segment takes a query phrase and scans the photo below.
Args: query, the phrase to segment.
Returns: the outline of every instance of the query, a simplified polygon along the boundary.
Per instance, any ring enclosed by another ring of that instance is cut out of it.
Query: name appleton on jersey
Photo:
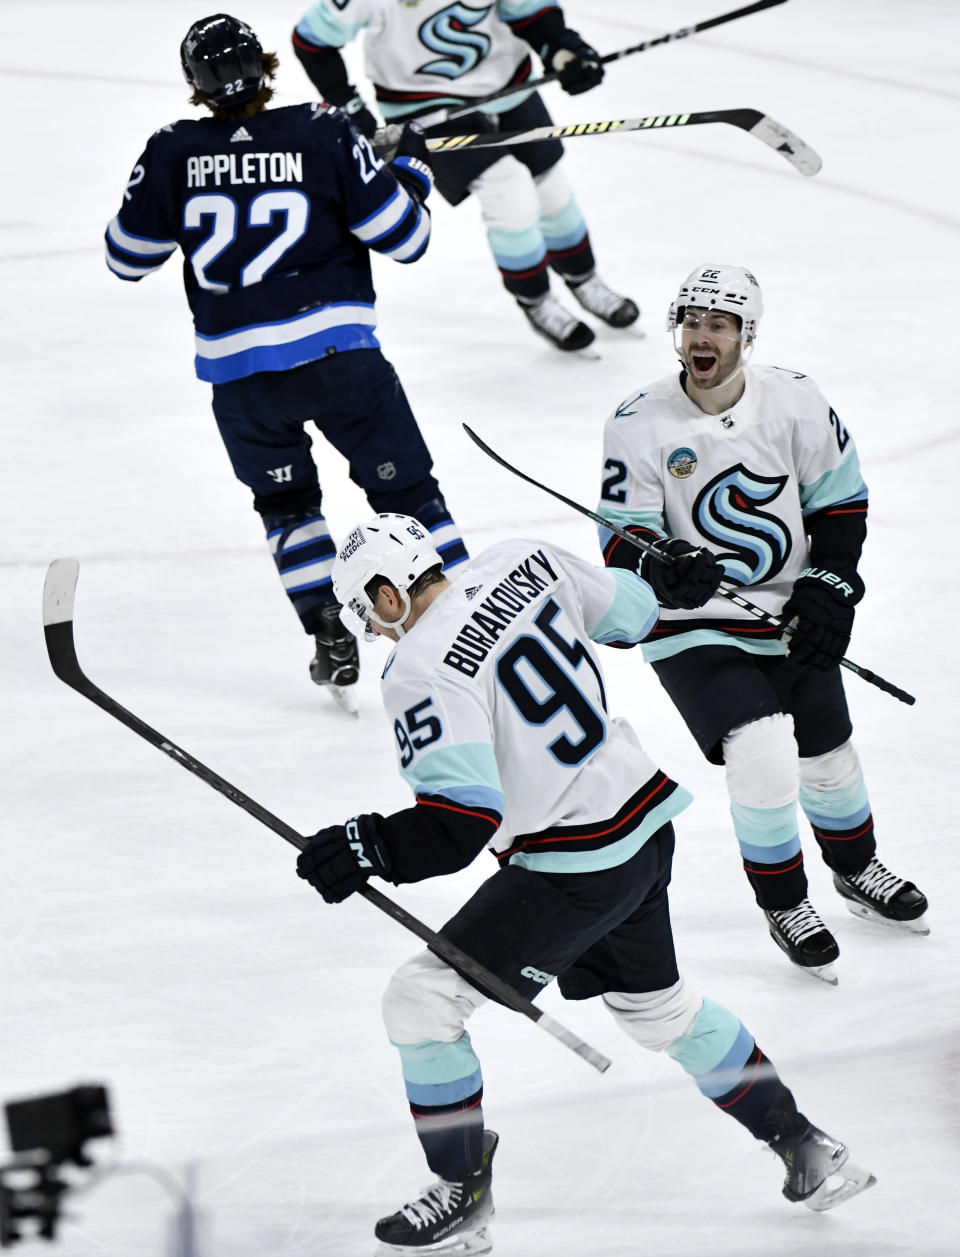
[[[187,188],[199,188],[229,184],[282,183],[303,182],[303,154],[287,152],[244,152],[191,156],[187,158]]]
[[[467,623],[463,625],[444,656],[443,662],[456,671],[467,676],[475,676],[484,660],[513,619],[545,590],[558,582],[559,578],[545,557],[542,549],[531,555],[494,586]],[[533,570],[534,562],[548,574],[548,580]]]

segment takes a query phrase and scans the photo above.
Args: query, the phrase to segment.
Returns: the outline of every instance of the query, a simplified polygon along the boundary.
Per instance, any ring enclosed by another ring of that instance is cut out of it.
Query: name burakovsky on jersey
[[[541,549],[530,556],[492,589],[470,618],[470,622],[463,625],[454,641],[443,657],[444,664],[468,676],[475,676],[480,665],[497,643],[499,637],[522,610],[544,590],[557,583],[559,578]],[[474,599],[485,589],[481,586],[472,586]],[[545,575],[537,575],[532,568],[535,562]]]

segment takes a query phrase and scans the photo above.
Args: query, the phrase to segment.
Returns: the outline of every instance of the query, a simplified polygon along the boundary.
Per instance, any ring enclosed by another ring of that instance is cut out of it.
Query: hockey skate
[[[442,1254],[452,1257],[478,1257],[491,1251],[492,1244],[487,1225],[494,1212],[492,1193],[492,1162],[500,1136],[488,1129],[483,1134],[483,1167],[464,1181],[450,1182],[440,1179],[425,1190],[419,1198],[406,1204],[397,1213],[378,1220],[374,1233],[381,1242],[375,1257],[389,1257],[396,1254]]]
[[[591,329],[569,312],[564,307],[550,292],[534,301],[518,299],[518,304],[533,328],[562,351],[578,351],[586,348],[595,340],[595,334]]]
[[[839,947],[808,899],[804,899],[794,908],[776,911],[765,911],[770,934],[793,963],[811,976],[832,985],[837,985],[838,978],[833,974],[832,963],[839,956]]]
[[[585,279],[575,282],[567,280],[568,287],[580,305],[588,312],[598,317],[610,326],[619,329],[625,328],[636,322],[640,314],[640,310],[634,301],[610,289],[594,271]]]
[[[768,1145],[784,1163],[787,1171],[782,1190],[784,1197],[793,1202],[800,1202],[813,1211],[825,1211],[876,1184],[876,1176],[849,1161],[849,1151],[844,1144],[808,1123],[806,1129],[797,1134],[772,1139]]]
[[[359,674],[358,640],[340,623],[338,604],[331,603],[322,609],[323,628],[315,636],[316,653],[310,664],[310,678],[326,690],[341,709],[354,716],[358,716],[358,710],[348,687],[356,684]]]
[[[874,856],[866,867],[857,874],[844,875],[834,872],[833,879],[836,890],[845,899],[848,910],[861,918],[923,935],[930,932],[925,920],[928,901],[913,883],[905,881],[891,872]]]

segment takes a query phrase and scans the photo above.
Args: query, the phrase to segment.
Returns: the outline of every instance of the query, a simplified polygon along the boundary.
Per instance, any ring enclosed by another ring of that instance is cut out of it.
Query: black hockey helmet
[[[189,85],[212,107],[225,109],[244,104],[254,99],[262,89],[264,78],[262,46],[251,28],[243,22],[227,14],[215,14],[193,24],[182,42],[180,50],[183,73]]]

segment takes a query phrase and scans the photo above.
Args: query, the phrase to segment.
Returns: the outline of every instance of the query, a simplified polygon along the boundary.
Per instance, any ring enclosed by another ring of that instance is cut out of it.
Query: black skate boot
[[[813,1211],[825,1211],[874,1185],[877,1181],[872,1174],[850,1162],[848,1150],[844,1144],[807,1122],[805,1128],[798,1133],[774,1137],[768,1145],[784,1163],[787,1171],[782,1190],[784,1197],[793,1202],[800,1202]]]
[[[518,304],[534,329],[562,351],[576,351],[586,348],[595,340],[595,334],[590,328],[565,309],[550,292],[533,302],[518,299]]]
[[[808,900],[804,899],[794,908],[777,911],[765,911],[770,934],[793,963],[812,976],[833,985],[838,983],[832,971],[832,963],[839,956],[839,948],[834,938]]]
[[[393,1254],[448,1254],[463,1257],[489,1253],[493,1246],[486,1227],[494,1212],[492,1193],[492,1162],[500,1136],[488,1129],[483,1134],[483,1167],[464,1181],[452,1182],[439,1179],[417,1199],[404,1205],[397,1213],[381,1219],[376,1224],[375,1235],[381,1242],[377,1257]]]
[[[924,916],[929,902],[913,883],[905,881],[892,873],[874,855],[866,867],[857,874],[844,875],[834,872],[833,877],[835,888],[846,901],[849,912],[866,919],[906,929],[917,934],[930,934]]]
[[[317,684],[327,689],[338,705],[351,714],[356,715],[357,709],[350,695],[346,692],[348,687],[356,684],[359,674],[359,661],[357,640],[340,621],[338,604],[331,603],[322,609],[323,628],[315,634],[316,654],[309,667],[311,679]]]
[[[640,310],[634,301],[610,289],[594,271],[587,278],[577,282],[567,281],[569,289],[581,306],[590,313],[600,318],[611,327],[622,329],[634,323],[639,318]]]

